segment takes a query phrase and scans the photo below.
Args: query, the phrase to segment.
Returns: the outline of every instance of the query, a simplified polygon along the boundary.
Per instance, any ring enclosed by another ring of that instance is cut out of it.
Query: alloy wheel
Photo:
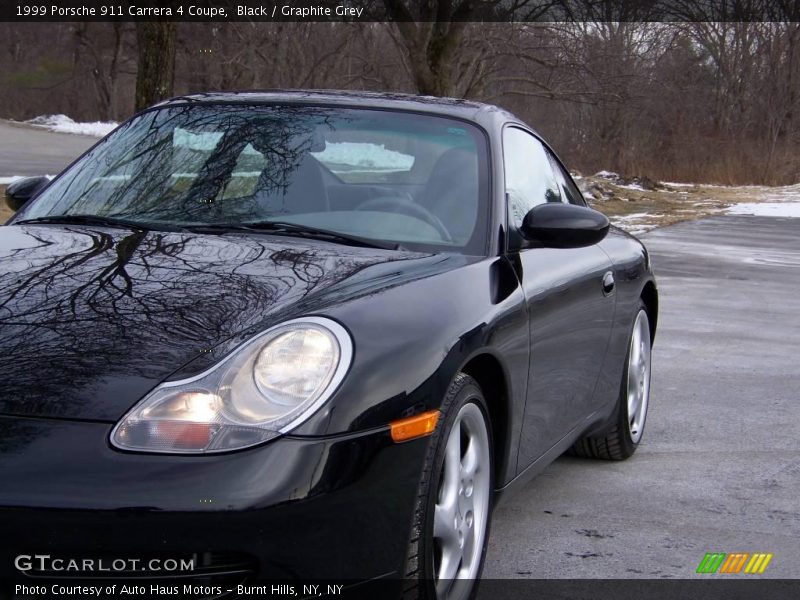
[[[640,310],[634,324],[628,356],[627,375],[627,410],[629,431],[632,442],[638,443],[642,435],[648,408],[650,388],[650,373],[651,351],[649,322],[645,311]]]
[[[491,489],[491,459],[487,426],[481,409],[471,401],[462,407],[456,417],[446,443],[444,460],[434,512],[433,526],[435,586],[437,598],[441,600],[461,600],[468,597],[480,568],[489,515],[489,504]]]

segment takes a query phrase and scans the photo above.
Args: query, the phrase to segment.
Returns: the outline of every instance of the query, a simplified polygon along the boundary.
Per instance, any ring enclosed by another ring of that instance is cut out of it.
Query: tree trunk
[[[438,96],[461,96],[464,90],[460,89],[457,79],[459,69],[458,58],[463,42],[465,28],[477,4],[474,0],[431,0],[431,2],[419,4],[402,0],[384,0],[384,5],[397,33],[395,38],[407,57],[406,64],[419,94]]]
[[[170,97],[173,93],[175,57],[176,47],[175,41],[176,35],[176,28],[174,23],[161,22],[137,22],[138,62],[135,99],[135,110],[140,111],[160,101]]]

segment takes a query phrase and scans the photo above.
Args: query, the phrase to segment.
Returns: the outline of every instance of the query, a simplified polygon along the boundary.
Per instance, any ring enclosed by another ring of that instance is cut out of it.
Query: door
[[[612,325],[615,301],[611,260],[599,246],[574,249],[531,248],[516,251],[509,249],[515,262],[518,251],[520,276],[526,299],[530,329],[531,353],[527,396],[517,470],[523,470],[594,412],[593,393],[607,348]],[[545,202],[568,202],[583,203],[568,186],[569,178],[559,170],[560,165],[539,140],[524,130],[511,127],[504,131],[504,161],[511,244],[519,244],[521,237],[516,234],[524,216],[533,206]]]

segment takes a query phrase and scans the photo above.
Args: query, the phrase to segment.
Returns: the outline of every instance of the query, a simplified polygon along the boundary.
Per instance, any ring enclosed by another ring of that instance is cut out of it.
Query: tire
[[[651,342],[649,319],[644,303],[640,299],[631,330],[623,375],[612,428],[604,434],[580,438],[570,449],[568,453],[579,457],[612,460],[625,460],[634,454],[641,440],[649,406]]]
[[[458,373],[449,387],[441,407],[441,415],[435,432],[431,437],[424,465],[412,526],[406,565],[404,599],[439,600],[469,600],[475,596],[486,553],[492,505],[494,460],[489,414],[483,394],[476,381],[466,374]],[[443,580],[438,576],[451,572],[456,578]],[[445,528],[450,518],[454,525]]]

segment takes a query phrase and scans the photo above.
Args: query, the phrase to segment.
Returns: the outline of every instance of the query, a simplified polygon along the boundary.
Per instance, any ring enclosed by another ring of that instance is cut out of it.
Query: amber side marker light
[[[440,413],[438,410],[434,410],[396,421],[390,423],[391,435],[394,442],[401,442],[411,440],[431,434],[435,429]]]

